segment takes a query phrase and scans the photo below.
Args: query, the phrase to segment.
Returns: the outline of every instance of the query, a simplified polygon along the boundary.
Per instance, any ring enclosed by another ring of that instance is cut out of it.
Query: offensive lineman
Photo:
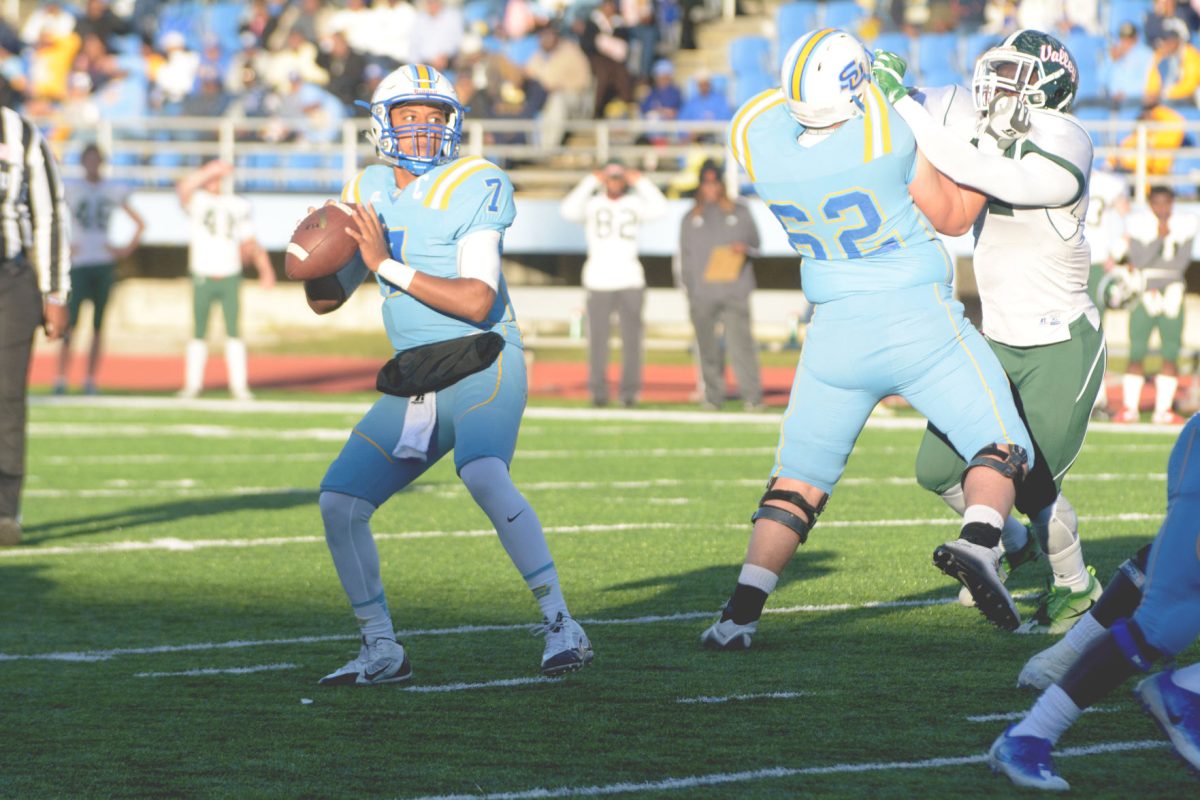
[[[370,104],[372,136],[382,165],[369,166],[344,187],[342,199],[357,204],[354,228],[347,228],[359,244],[359,255],[333,276],[305,282],[310,307],[320,315],[337,309],[369,273],[381,289],[383,322],[394,350],[413,357],[466,344],[461,358],[440,358],[443,363],[467,360],[473,347],[490,339],[502,347],[474,371],[441,388],[407,396],[384,394],[359,422],[321,483],[320,506],[331,557],[363,634],[359,656],[319,680],[322,685],[371,685],[408,680],[413,674],[405,648],[397,641],[380,574],[380,561],[369,523],[375,510],[453,449],[456,472],[497,530],[501,543],[545,614],[542,673],[551,677],[582,668],[594,657],[590,641],[568,611],[538,516],[514,485],[508,472],[528,391],[523,346],[501,270],[502,236],[515,217],[512,185],[502,169],[480,157],[458,157],[464,113],[451,82],[435,68],[408,64],[388,74],[375,91]]]
[[[1000,529],[1031,456],[1031,441],[1013,402],[1002,368],[952,296],[953,264],[933,229],[964,233],[973,219],[964,215],[957,189],[921,157],[909,130],[871,81],[870,57],[855,37],[834,28],[809,32],[792,45],[782,65],[781,88],[764,91],[747,102],[734,117],[729,131],[732,151],[802,257],[802,279],[806,295],[816,305],[782,425],[776,463],[759,506],[741,575],[721,616],[700,638],[706,646],[722,649],[748,648],[767,598],[798,546],[806,541],[870,413],[883,397],[898,393],[945,431],[959,450],[973,454],[962,478],[967,507],[960,538],[937,548],[938,564],[968,584],[981,611],[996,624],[1014,629],[1020,620],[998,573]]]
[[[1016,506],[1031,519],[1036,542],[1012,515],[1004,521],[1003,549],[1011,569],[1037,557],[1038,545],[1048,554],[1053,579],[1034,616],[1021,627],[1022,632],[1063,633],[1093,604],[1103,589],[1083,560],[1075,510],[1060,491],[1061,481],[1081,449],[1094,401],[1103,384],[1107,351],[1097,309],[1086,291],[1091,257],[1083,233],[1093,146],[1087,133],[1068,113],[1079,83],[1074,60],[1061,42],[1039,31],[1022,29],[979,57],[973,79],[974,109],[952,88],[929,92],[923,107],[901,83],[905,64],[891,53],[878,53],[875,68],[878,85],[912,129],[921,150],[942,173],[964,187],[963,200],[972,213],[984,212],[975,225],[974,267],[983,308],[982,331],[1018,391],[1024,417],[1034,438],[1039,463],[1017,492]],[[916,467],[918,481],[961,514],[965,506],[957,480],[964,461],[932,423],[921,444]],[[960,133],[956,136],[936,120],[949,118]],[[975,148],[966,140],[977,136]]]

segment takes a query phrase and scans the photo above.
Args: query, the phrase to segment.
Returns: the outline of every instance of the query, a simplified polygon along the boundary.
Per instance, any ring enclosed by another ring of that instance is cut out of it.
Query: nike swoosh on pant
[[[523,514],[525,509],[520,510],[518,513],[510,517],[506,517],[507,522],[511,523],[516,519]]]

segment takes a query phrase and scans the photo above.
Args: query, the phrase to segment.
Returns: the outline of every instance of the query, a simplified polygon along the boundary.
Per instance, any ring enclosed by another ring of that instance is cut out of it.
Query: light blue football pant
[[[470,461],[489,456],[500,458],[506,465],[511,463],[527,396],[527,378],[523,350],[511,344],[506,344],[497,361],[488,368],[465,378],[452,386],[437,392],[437,415],[427,460],[398,459],[392,454],[400,439],[409,402],[408,398],[383,395],[355,427],[339,455],[328,469],[320,487],[322,492],[335,492],[364,499],[377,507],[416,479],[452,449],[457,473]]]
[[[1143,597],[1133,617],[1149,644],[1168,656],[1179,654],[1200,636],[1200,415],[1194,415],[1183,429],[1170,457],[1167,476],[1168,500],[1166,518],[1151,548]]]
[[[773,475],[800,480],[829,493],[840,478],[854,444],[872,410],[883,397],[900,394],[949,437],[956,450],[969,458],[989,444],[1020,445],[1033,461],[1032,441],[1017,411],[1005,372],[981,335],[963,316],[963,308],[946,284],[929,284],[900,290],[855,295],[817,305],[807,333],[781,432]]]

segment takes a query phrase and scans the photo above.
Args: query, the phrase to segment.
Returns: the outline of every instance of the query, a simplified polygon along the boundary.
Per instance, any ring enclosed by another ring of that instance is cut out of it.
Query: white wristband
[[[416,273],[414,269],[405,264],[389,258],[381,262],[377,270],[377,274],[403,291],[408,290]]]

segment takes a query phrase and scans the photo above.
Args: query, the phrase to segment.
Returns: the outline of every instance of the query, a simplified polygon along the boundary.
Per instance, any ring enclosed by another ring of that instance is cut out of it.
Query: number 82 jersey
[[[790,244],[802,257],[802,284],[807,297],[816,304],[856,294],[953,281],[953,263],[925,215],[915,205],[907,189],[916,172],[917,148],[910,130],[873,85],[867,85],[863,115],[846,122],[810,147],[797,141],[805,129],[789,115],[783,94],[776,88],[761,93],[742,105],[729,127],[732,151],[753,182],[756,191],[787,232]]]

